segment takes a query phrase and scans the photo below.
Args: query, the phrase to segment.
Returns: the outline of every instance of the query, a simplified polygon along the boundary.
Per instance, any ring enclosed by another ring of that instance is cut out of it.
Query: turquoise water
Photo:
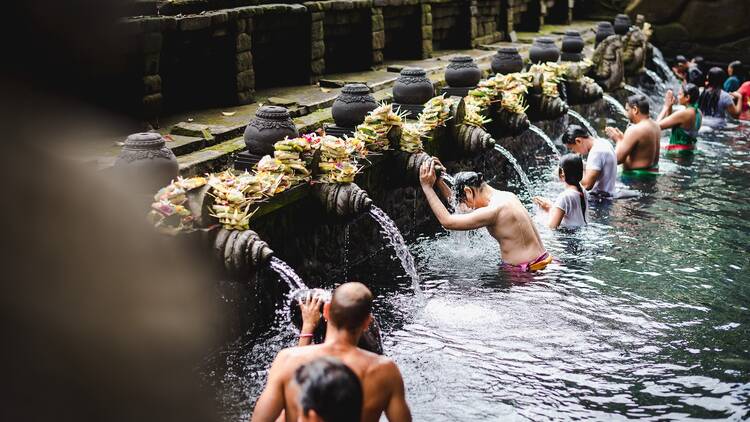
[[[688,160],[661,159],[661,175],[656,181],[629,185],[642,193],[638,198],[595,205],[589,226],[575,232],[540,230],[546,245],[557,261],[545,271],[535,274],[511,274],[498,270],[500,255],[496,242],[483,231],[467,233],[427,233],[409,244],[421,279],[422,296],[416,297],[411,281],[396,262],[387,258],[351,269],[348,274],[369,283],[377,297],[376,314],[383,328],[386,353],[398,363],[405,379],[408,401],[416,421],[542,420],[643,418],[649,420],[687,419],[744,419],[750,416],[750,259],[747,248],[750,243],[750,126],[735,124],[702,138],[699,143],[700,153]],[[243,339],[217,356],[223,368],[207,374],[220,391],[222,405],[228,421],[247,417],[265,381],[267,366],[280,348],[292,345],[296,338],[282,309],[278,322],[259,338]],[[527,170],[536,190],[552,198],[562,188],[554,177],[555,164],[547,156]],[[520,182],[512,181],[509,190],[523,192]]]

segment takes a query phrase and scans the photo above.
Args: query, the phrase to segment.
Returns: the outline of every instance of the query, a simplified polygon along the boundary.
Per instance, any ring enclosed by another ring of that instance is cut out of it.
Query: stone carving
[[[156,192],[161,187],[166,185],[178,176],[179,167],[175,156],[170,149],[166,147],[164,139],[157,133],[146,132],[129,135],[123,147],[116,160],[114,166],[115,170],[122,176],[123,180],[133,181],[142,185],[138,190],[148,193]]]
[[[523,71],[523,60],[516,47],[501,47],[492,58],[491,63],[491,69],[494,74],[507,74]]]
[[[525,113],[514,113],[502,107],[498,107],[494,113],[492,113],[492,122],[489,123],[491,133],[496,137],[516,136],[521,134],[529,128],[530,124],[528,117]]]
[[[612,91],[621,87],[624,80],[624,67],[622,57],[622,44],[621,37],[616,35],[611,35],[602,41],[596,48],[592,57],[593,67],[593,76],[597,83],[606,91]]]
[[[610,22],[603,21],[598,23],[596,32],[595,41],[595,45],[599,45],[603,41],[610,36],[615,34],[613,26]]]
[[[327,212],[332,215],[346,218],[355,216],[368,211],[372,205],[372,201],[367,194],[367,193],[354,183],[333,184],[331,183],[321,183],[313,186],[313,190]]]
[[[213,243],[213,250],[217,261],[221,263],[229,275],[240,278],[245,277],[251,272],[267,265],[274,252],[270,248],[254,231],[250,230],[239,231],[220,228],[217,233]]]
[[[445,72],[445,79],[447,84],[451,87],[475,87],[481,78],[481,72],[471,56],[464,55],[459,55],[451,58]]]
[[[623,49],[622,56],[625,73],[628,76],[634,76],[642,73],[645,67],[647,55],[648,43],[647,37],[639,27],[633,26],[623,38]]]
[[[378,107],[374,98],[370,93],[370,88],[363,84],[347,84],[342,90],[341,94],[337,97],[332,106],[332,115],[337,126],[345,128],[352,128],[364,122],[364,119],[368,112]]]
[[[274,154],[273,144],[287,137],[293,138],[298,136],[298,132],[286,108],[275,106],[262,106],[256,113],[255,118],[250,121],[247,126],[244,133],[244,138],[251,160],[257,162],[262,156]]]
[[[473,155],[480,152],[493,148],[496,142],[488,132],[481,128],[464,124],[464,125],[459,126],[457,140],[459,145],[464,152]]]
[[[572,105],[581,104],[586,104],[591,103],[601,98],[603,94],[603,89],[592,79],[584,75],[592,63],[585,61],[568,64],[565,76],[565,83],[567,95],[567,102]]]
[[[425,70],[421,68],[404,68],[401,72],[393,88],[393,97],[394,105],[402,110],[410,113],[410,116],[414,116],[421,112],[424,103],[434,96],[435,92],[432,82],[427,78]]]

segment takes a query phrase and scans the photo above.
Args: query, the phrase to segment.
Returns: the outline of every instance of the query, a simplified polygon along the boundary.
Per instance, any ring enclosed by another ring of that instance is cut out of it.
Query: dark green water
[[[411,283],[395,262],[352,269],[352,274],[366,275],[377,297],[376,314],[383,326],[386,352],[400,366],[407,388],[407,398],[416,421],[553,420],[666,419],[746,419],[750,413],[750,262],[750,150],[748,125],[732,126],[701,139],[701,153],[688,162],[661,158],[661,176],[654,182],[629,186],[643,193],[639,198],[595,206],[589,227],[573,232],[554,232],[541,228],[544,242],[558,261],[540,274],[510,274],[498,270],[500,256],[497,244],[485,232],[429,234],[410,244],[421,278],[422,298],[416,297]],[[292,345],[296,336],[283,316],[262,338],[246,339],[219,355],[228,368],[226,372],[209,374],[220,391],[228,421],[247,417],[265,381],[267,366],[280,348]],[[546,158],[528,171],[537,191],[553,198],[562,187],[553,179],[554,165]]]

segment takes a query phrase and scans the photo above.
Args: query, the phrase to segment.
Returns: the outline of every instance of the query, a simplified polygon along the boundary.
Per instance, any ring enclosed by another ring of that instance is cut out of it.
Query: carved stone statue
[[[601,42],[596,48],[592,57],[593,67],[593,77],[600,86],[606,91],[612,91],[621,87],[624,80],[624,66],[622,56],[623,43],[620,36],[616,35],[611,35]]]
[[[641,29],[634,25],[623,38],[623,51],[622,55],[625,72],[627,76],[635,76],[643,72],[646,62],[648,39]]]

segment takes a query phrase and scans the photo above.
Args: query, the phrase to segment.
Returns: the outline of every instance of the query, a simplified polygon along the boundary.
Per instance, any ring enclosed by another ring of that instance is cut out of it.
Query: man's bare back
[[[661,130],[658,124],[654,121],[650,119],[645,119],[638,123],[627,128],[625,134],[625,139],[632,136],[635,140],[635,144],[623,163],[623,169],[636,169],[653,168],[658,167],[660,152],[660,144]]]
[[[524,206],[513,193],[495,190],[489,206],[497,209],[497,217],[494,223],[487,227],[488,232],[497,240],[500,245],[504,262],[515,265],[533,261],[545,253],[545,249],[540,238],[537,230]]]
[[[386,411],[393,391],[399,389],[403,390],[403,382],[398,369],[391,359],[354,347],[343,347],[339,345],[332,345],[322,344],[310,346],[289,348],[280,352],[273,364],[271,370],[278,383],[282,386],[285,405],[285,417],[287,422],[297,422],[297,415],[297,391],[292,381],[294,372],[299,366],[321,357],[337,357],[356,374],[362,383],[363,389],[363,422],[368,421],[377,422],[384,411]],[[272,381],[269,373],[269,383]]]

